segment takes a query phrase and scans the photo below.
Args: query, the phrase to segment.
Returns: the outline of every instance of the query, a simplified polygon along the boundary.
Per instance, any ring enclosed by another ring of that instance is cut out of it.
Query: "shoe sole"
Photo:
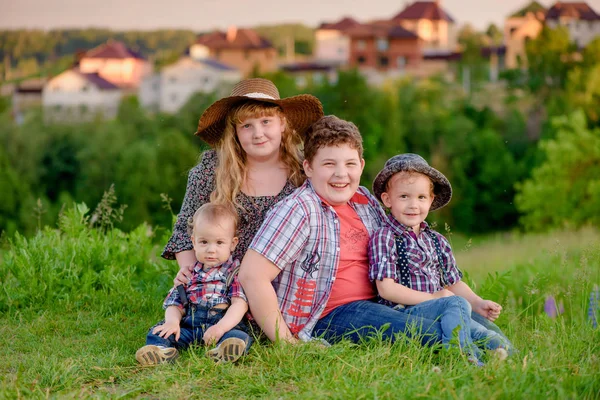
[[[136,359],[141,365],[145,366],[156,365],[166,363],[172,363],[177,359],[178,355],[178,351],[174,348],[170,348],[162,349],[157,346],[153,345],[146,345],[138,350],[136,353]]]
[[[246,343],[244,340],[237,338],[227,338],[215,348],[210,350],[206,352],[207,357],[218,363],[221,362],[234,362],[238,360],[244,353],[246,349]]]

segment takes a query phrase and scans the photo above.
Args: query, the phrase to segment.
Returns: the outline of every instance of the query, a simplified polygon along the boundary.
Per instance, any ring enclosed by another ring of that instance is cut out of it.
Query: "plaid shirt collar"
[[[391,213],[386,216],[387,217],[383,222],[392,230],[395,235],[400,236],[404,234],[409,232],[413,232],[412,227],[407,226],[397,221],[395,217]],[[423,232],[430,231],[431,229],[426,221],[423,221],[420,225],[420,231]]]

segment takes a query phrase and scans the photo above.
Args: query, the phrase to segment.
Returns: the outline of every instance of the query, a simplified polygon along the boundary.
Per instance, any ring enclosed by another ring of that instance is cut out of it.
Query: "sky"
[[[220,0],[0,0],[0,29],[36,28],[40,29],[97,27],[118,30],[149,30],[165,28],[180,29],[190,29],[198,32],[226,28],[231,25],[242,27],[300,22],[314,28],[323,22],[335,22],[345,16],[350,16],[363,23],[373,19],[391,18],[412,1],[405,0]],[[505,17],[528,4],[530,0],[441,0],[442,7],[460,24],[469,23],[479,30],[484,30],[491,22],[501,27]],[[588,4],[600,13],[600,0],[587,0]],[[555,2],[550,0],[537,0],[547,8]]]

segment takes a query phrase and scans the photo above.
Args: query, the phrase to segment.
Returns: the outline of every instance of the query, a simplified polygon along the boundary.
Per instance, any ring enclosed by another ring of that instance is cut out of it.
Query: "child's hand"
[[[445,289],[443,289],[439,291],[434,293],[433,295],[434,299],[438,299],[440,298],[454,296],[454,293],[449,290]]]
[[[178,341],[180,336],[180,324],[177,320],[177,322],[166,322],[162,325],[156,326],[153,330],[153,334],[156,334],[161,337],[166,339],[173,334],[175,335],[175,340]]]
[[[502,306],[493,301],[489,300],[482,300],[477,306],[473,308],[473,312],[474,311],[483,316],[492,322],[496,320],[499,316],[502,310]]]
[[[203,341],[207,344],[212,344],[218,342],[224,334],[226,332],[217,324],[213,325],[206,330],[203,336]]]

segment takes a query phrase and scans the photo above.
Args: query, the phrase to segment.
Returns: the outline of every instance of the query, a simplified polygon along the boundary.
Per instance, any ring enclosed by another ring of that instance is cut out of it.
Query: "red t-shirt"
[[[336,278],[332,286],[330,297],[321,318],[325,316],[337,307],[354,301],[373,299],[376,295],[375,289],[368,277],[369,266],[368,251],[369,234],[357,213],[348,203],[344,205],[333,207],[338,216],[340,224],[340,258]]]

